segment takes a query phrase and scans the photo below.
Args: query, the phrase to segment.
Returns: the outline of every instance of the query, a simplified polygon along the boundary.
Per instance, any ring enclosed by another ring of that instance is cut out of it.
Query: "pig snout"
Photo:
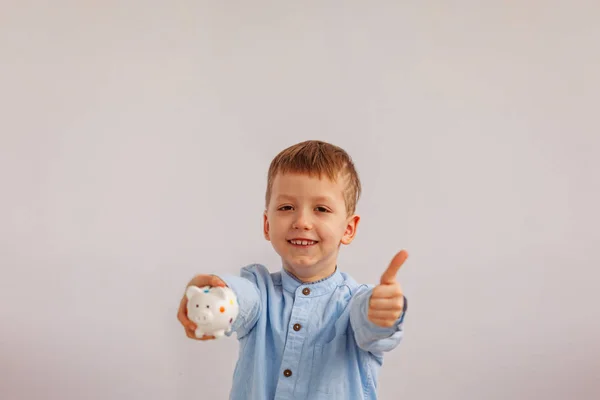
[[[213,321],[214,317],[212,312],[208,310],[203,310],[199,312],[198,312],[196,316],[195,317],[196,323],[203,324],[209,323]]]

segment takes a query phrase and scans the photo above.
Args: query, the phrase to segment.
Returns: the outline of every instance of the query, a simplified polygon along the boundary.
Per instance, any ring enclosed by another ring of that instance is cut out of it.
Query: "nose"
[[[309,217],[306,212],[299,210],[296,215],[296,217],[293,223],[293,228],[296,229],[311,230],[312,228],[312,222],[311,222]]]
[[[212,315],[213,314],[207,311],[202,311],[199,315],[199,320],[204,322],[208,322],[212,320]]]

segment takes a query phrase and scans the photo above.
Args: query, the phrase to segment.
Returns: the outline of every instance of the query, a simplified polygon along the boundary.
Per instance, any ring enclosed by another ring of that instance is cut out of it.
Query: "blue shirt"
[[[232,327],[239,341],[239,357],[234,372],[230,400],[262,400],[331,399],[358,400],[377,399],[377,381],[384,353],[393,349],[400,343],[403,335],[402,328],[405,310],[393,328],[379,327],[370,322],[367,317],[369,299],[372,293],[373,285],[359,285],[347,274],[336,270],[331,276],[315,283],[302,283],[284,269],[271,274],[264,265],[254,264],[242,268],[240,276],[232,275],[218,275],[236,293],[239,303],[239,314]]]

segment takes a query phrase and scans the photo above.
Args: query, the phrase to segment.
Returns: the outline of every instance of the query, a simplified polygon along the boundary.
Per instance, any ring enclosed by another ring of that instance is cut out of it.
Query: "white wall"
[[[366,190],[358,208],[363,217],[357,240],[341,255],[341,267],[362,282],[375,282],[396,251],[406,247],[412,255],[399,276],[411,303],[404,343],[387,357],[380,379],[381,399],[444,400],[487,399],[599,399],[600,393],[600,312],[597,304],[600,184],[600,124],[596,113],[600,98],[600,3],[532,1],[396,2],[148,2],[2,2],[0,16],[0,399],[163,399],[226,398],[237,353],[236,339],[205,343],[187,340],[175,314],[187,280],[197,272],[236,271],[249,262],[262,262],[277,271],[278,259],[260,232],[266,172],[270,159],[285,146],[314,137],[346,147],[356,161]]]

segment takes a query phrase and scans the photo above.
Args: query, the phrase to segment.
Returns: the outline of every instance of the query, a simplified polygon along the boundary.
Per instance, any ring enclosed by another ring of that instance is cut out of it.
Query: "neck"
[[[313,283],[327,278],[331,276],[335,273],[337,269],[337,264],[333,269],[323,273],[315,275],[300,275],[294,272],[290,267],[284,266],[285,270],[296,279],[302,283]]]

